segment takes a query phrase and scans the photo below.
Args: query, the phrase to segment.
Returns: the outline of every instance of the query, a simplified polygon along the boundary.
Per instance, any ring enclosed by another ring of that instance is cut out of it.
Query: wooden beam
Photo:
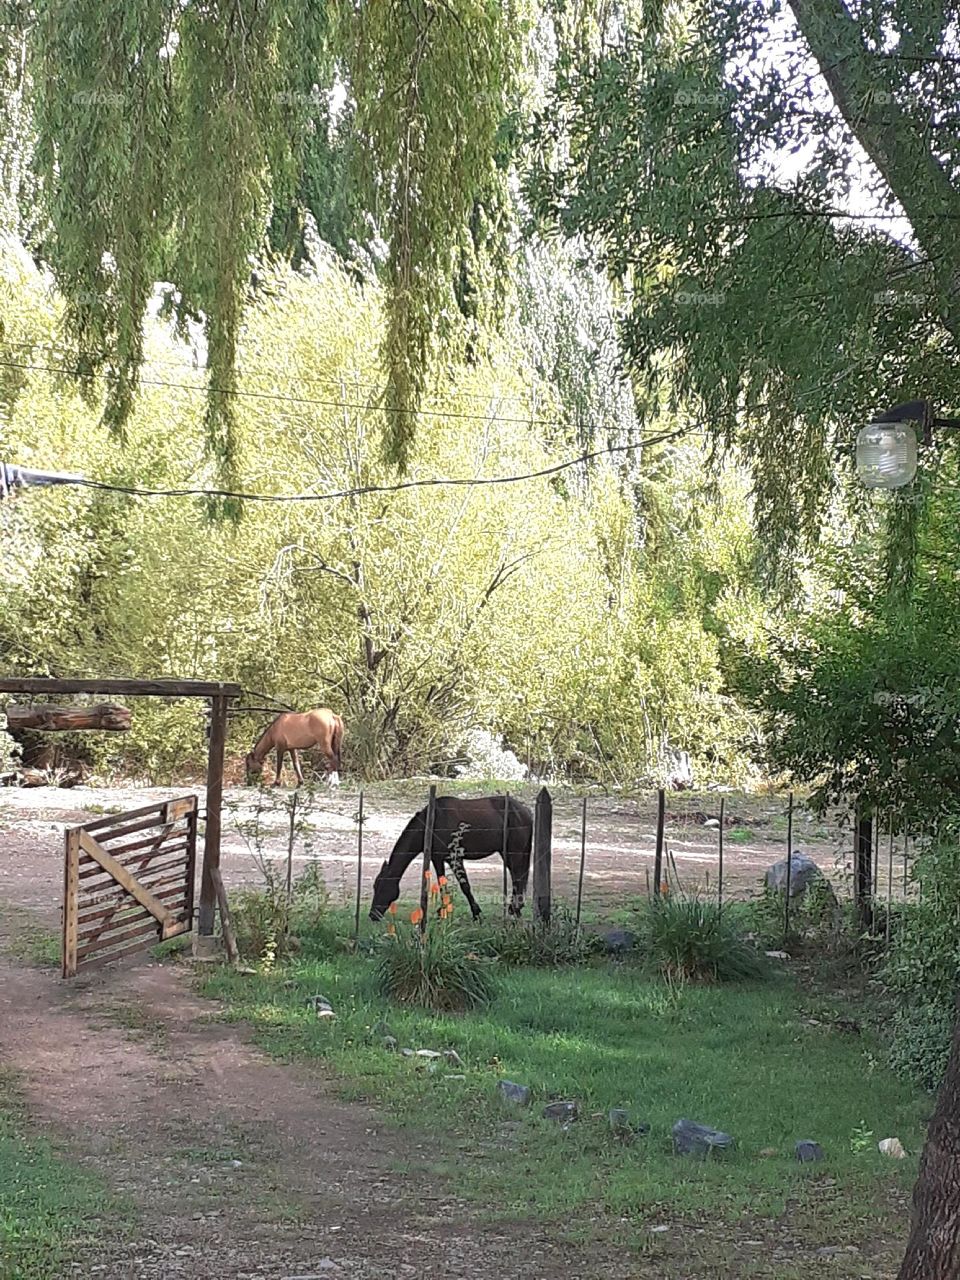
[[[219,872],[220,860],[223,777],[227,726],[227,696],[216,696],[211,699],[210,731],[207,775],[205,839],[198,922],[198,934],[209,936],[213,934],[217,903],[216,876]]]
[[[0,677],[0,694],[24,694],[35,696],[84,693],[123,696],[192,697],[240,698],[242,691],[238,684],[195,680],[84,679]]]
[[[131,714],[128,708],[117,704],[106,703],[93,706],[78,706],[32,705],[28,706],[8,705],[5,710],[8,729],[12,731],[31,730],[46,732],[58,731],[67,732],[83,730],[126,731],[131,728]]]

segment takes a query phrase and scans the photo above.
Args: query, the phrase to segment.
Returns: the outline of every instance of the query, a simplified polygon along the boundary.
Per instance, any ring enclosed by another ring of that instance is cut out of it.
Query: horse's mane
[[[249,754],[252,755],[256,753],[257,749],[273,727],[279,717],[279,715],[268,724],[258,737],[254,743]]]

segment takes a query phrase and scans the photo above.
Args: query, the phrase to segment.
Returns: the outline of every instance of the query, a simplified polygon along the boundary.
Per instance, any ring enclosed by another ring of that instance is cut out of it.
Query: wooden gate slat
[[[146,938],[108,952],[100,953],[94,953],[93,957],[85,957],[82,962],[84,972],[133,954],[141,952],[157,942],[155,934],[150,934]],[[192,927],[191,923],[185,920],[169,933],[164,941],[190,932]]]
[[[167,859],[162,865],[171,866],[180,865],[186,862],[187,846],[171,848],[166,848],[133,859],[128,863],[119,863],[139,878],[147,871],[156,869],[150,864],[162,858]],[[112,879],[101,864],[91,859],[87,861],[82,861],[80,865],[79,878],[82,882],[106,875]]]
[[[90,836],[81,829],[79,835],[81,848],[111,874],[116,881],[120,884],[162,923],[168,922],[169,914],[162,905],[123,865],[118,862]]]
[[[79,969],[95,968],[149,947],[159,941],[191,932],[193,925],[198,808],[196,796],[188,796],[95,820],[66,832],[64,887],[63,976],[74,976]]]

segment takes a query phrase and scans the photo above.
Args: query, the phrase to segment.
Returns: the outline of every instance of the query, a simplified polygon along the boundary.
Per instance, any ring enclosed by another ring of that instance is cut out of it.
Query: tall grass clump
[[[767,967],[761,954],[743,935],[735,921],[715,904],[700,899],[664,896],[645,905],[640,916],[641,946],[668,979],[683,981],[730,982],[751,980],[763,976]]]
[[[409,924],[398,922],[395,903],[390,909],[379,955],[377,974],[381,992],[394,1002],[440,1012],[458,1012],[487,1005],[493,997],[495,986],[491,960],[476,951],[474,939],[454,923],[452,901],[446,890],[445,876],[435,883],[427,872],[430,883],[430,898],[439,900],[436,917],[425,930],[421,930],[422,913],[419,907],[410,914]]]
[[[501,921],[484,931],[476,944],[482,952],[508,965],[550,968],[583,963],[598,946],[597,941],[586,936],[571,912],[563,906],[554,907],[550,923],[535,921],[531,924],[511,919]]]

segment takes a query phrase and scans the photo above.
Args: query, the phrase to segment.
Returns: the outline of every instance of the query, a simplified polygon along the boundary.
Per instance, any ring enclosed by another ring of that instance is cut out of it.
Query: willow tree
[[[524,0],[501,4],[464,0],[454,6],[435,0],[96,0],[6,0],[0,6],[0,156],[32,134],[30,161],[47,232],[36,250],[48,264],[67,303],[66,338],[75,350],[70,371],[107,382],[106,419],[119,434],[129,416],[143,357],[142,320],[156,281],[168,282],[178,318],[202,322],[208,349],[207,445],[224,481],[235,481],[234,400],[238,340],[248,299],[252,265],[265,248],[273,209],[288,207],[301,182],[305,149],[334,95],[349,102],[357,137],[349,179],[375,217],[387,243],[388,320],[383,345],[385,387],[382,398],[387,455],[401,467],[409,458],[417,406],[437,350],[456,339],[451,300],[459,246],[478,199],[494,205],[504,180],[499,131],[513,104],[525,45]]]
[[[960,63],[948,57],[953,10],[909,0],[873,0],[853,14],[838,0],[795,0],[796,19],[780,0],[696,0],[690,4],[649,7],[649,24],[628,27],[596,54],[561,61],[554,94],[537,121],[529,186],[532,200],[547,222],[568,236],[583,236],[625,291],[622,335],[630,368],[640,388],[682,404],[719,443],[738,446],[754,471],[756,511],[766,547],[778,548],[781,567],[816,536],[854,426],[895,401],[933,393],[945,406],[960,398],[956,289],[960,274],[950,230],[960,211],[960,123],[954,109]]]
[[[554,94],[536,124],[529,193],[539,212],[565,235],[585,237],[624,290],[623,338],[631,371],[640,387],[667,393],[720,444],[739,448],[753,469],[756,512],[763,538],[781,567],[795,563],[797,551],[816,539],[825,510],[839,484],[853,431],[873,410],[930,395],[946,413],[960,404],[960,127],[956,5],[918,0],[686,0],[646,6],[638,21],[624,23],[601,48],[561,61]],[[901,1280],[960,1274],[960,1030],[921,1169],[914,1231]],[[894,503],[891,546],[899,548],[904,525],[916,524],[917,503]]]

